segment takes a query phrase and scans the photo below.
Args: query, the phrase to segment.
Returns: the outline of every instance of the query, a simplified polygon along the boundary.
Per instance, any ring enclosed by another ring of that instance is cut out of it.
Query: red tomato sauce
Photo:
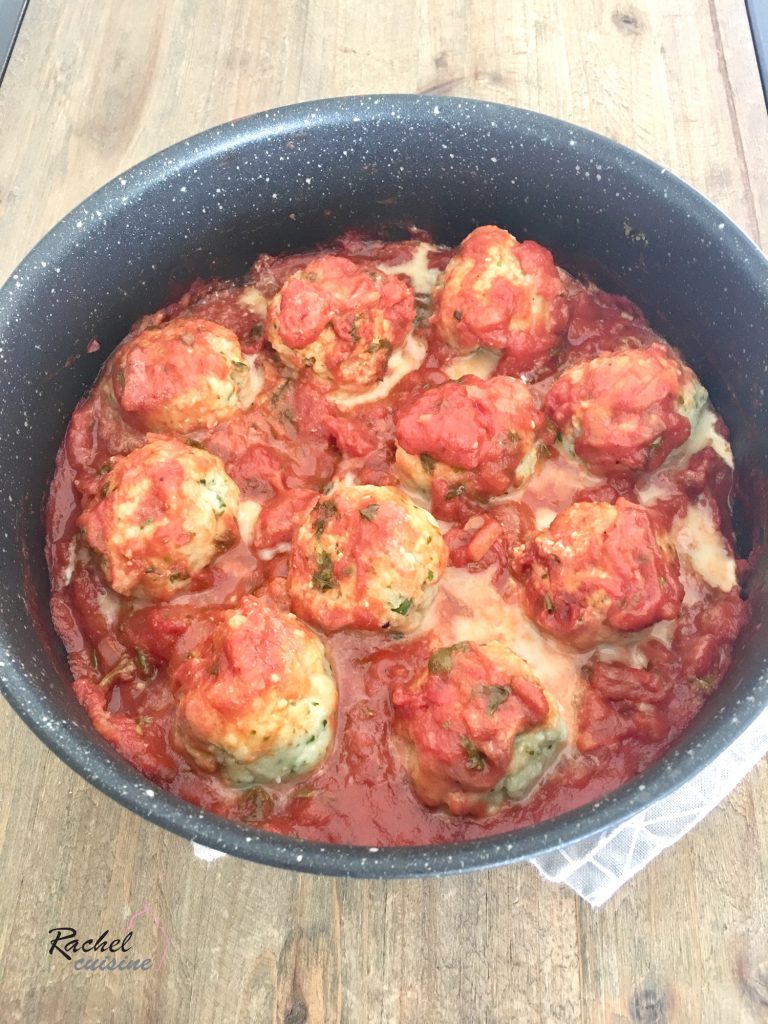
[[[675,742],[728,669],[732,646],[748,615],[737,587],[727,594],[700,581],[696,599],[685,604],[673,628],[670,646],[648,637],[641,645],[647,668],[624,671],[587,662],[584,671],[588,685],[577,713],[578,734],[550,773],[524,802],[508,804],[486,818],[456,817],[424,807],[414,796],[393,738],[391,693],[421,670],[434,644],[430,631],[408,636],[343,631],[325,639],[340,693],[336,738],[330,755],[316,771],[293,782],[239,791],[193,768],[171,742],[176,702],[166,665],[185,634],[210,630],[209,609],[231,605],[247,593],[267,593],[277,606],[287,610],[288,547],[294,527],[329,482],[347,475],[357,483],[395,486],[395,412],[426,386],[444,382],[446,361],[457,356],[435,337],[428,322],[429,296],[417,293],[416,333],[427,345],[426,359],[381,399],[349,407],[336,406],[309,370],[289,374],[264,342],[266,304],[290,275],[320,255],[261,256],[243,282],[196,282],[180,300],[140,321],[129,336],[179,316],[206,318],[230,329],[263,366],[264,382],[258,403],[210,430],[193,433],[188,440],[221,457],[244,497],[263,503],[253,549],[241,541],[215,560],[186,591],[162,603],[138,602],[113,593],[92,561],[76,555],[81,494],[97,484],[105,460],[141,445],[146,436],[125,422],[98,383],[75,410],[58,458],[48,506],[48,546],[54,623],[68,653],[77,697],[99,730],[151,783],[215,813],[271,831],[312,840],[382,846],[466,840],[530,825],[592,801],[644,770]],[[620,495],[637,501],[638,478],[610,476],[580,490],[550,473],[551,486],[540,473],[517,499],[488,504],[436,484],[431,510],[444,522],[452,565],[472,574],[491,568],[499,592],[510,584],[509,555],[542,508],[558,510],[577,500],[615,502]],[[660,340],[630,301],[564,277],[567,326],[554,370],[532,384],[542,400],[563,367],[619,347],[645,347]],[[654,507],[670,521],[693,500],[707,507],[729,546],[734,540],[730,515],[731,469],[712,447],[703,447],[684,466],[659,469],[665,496]],[[424,236],[384,243],[352,234],[322,251],[389,267],[406,261]],[[428,263],[443,268],[451,252],[434,249]],[[549,446],[543,464],[566,458]]]

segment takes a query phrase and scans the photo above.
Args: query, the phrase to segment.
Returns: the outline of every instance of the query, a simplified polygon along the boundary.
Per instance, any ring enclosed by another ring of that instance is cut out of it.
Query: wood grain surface
[[[394,882],[341,881],[280,872],[227,858],[209,864],[195,858],[190,845],[121,809],[64,767],[3,705],[0,769],[0,1022],[278,1022],[282,1024],[446,1024],[476,1022],[543,1024],[750,1024],[768,1020],[768,766],[765,762],[700,827],[655,862],[600,911],[593,911],[570,892],[545,883],[529,864],[449,879]],[[472,96],[530,107],[604,132],[667,165],[722,206],[756,241],[768,242],[768,122],[742,0],[432,0],[272,0],[131,0],[32,0],[0,94],[0,278],[4,278],[34,242],[72,206],[122,169],[178,139],[230,118],[303,99],[372,91],[415,91]],[[62,958],[45,952],[49,928],[70,925],[82,934],[123,933],[130,913],[152,908],[135,926],[147,948],[158,941],[154,915],[171,940],[166,965],[143,973],[78,973]]]

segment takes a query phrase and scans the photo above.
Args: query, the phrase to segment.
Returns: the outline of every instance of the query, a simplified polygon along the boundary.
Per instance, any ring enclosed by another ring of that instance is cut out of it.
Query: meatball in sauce
[[[372,268],[364,269],[344,257],[326,256],[313,261],[289,278],[271,302],[267,314],[267,337],[272,347],[287,365],[297,369],[304,367],[346,389],[360,390],[383,378],[391,353],[402,345],[414,319],[414,296],[410,285],[403,279]]]
[[[533,371],[547,362],[559,345],[567,324],[567,310],[564,299],[565,287],[550,252],[533,241],[520,242],[509,233],[495,226],[485,226],[476,229],[466,238],[450,261],[436,292],[433,322],[439,337],[453,348],[466,352],[483,347],[502,352],[504,373],[521,373]]]
[[[542,432],[544,421],[532,392],[522,381],[509,377],[494,377],[486,381],[467,375],[457,382],[449,381],[428,390],[398,412],[396,419],[397,467],[403,482],[430,491],[435,481],[444,481],[454,488],[478,497],[498,496],[513,487],[520,487],[533,473],[538,455],[538,439]]]

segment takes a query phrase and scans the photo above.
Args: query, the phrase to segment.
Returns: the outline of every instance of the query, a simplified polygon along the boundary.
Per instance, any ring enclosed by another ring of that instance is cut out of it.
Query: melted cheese
[[[672,452],[666,461],[663,468],[686,463],[693,455],[707,447],[711,447],[729,467],[734,468],[733,454],[729,442],[715,429],[718,419],[717,415],[708,404],[701,412],[692,429],[691,434],[686,442],[679,448]]]
[[[78,539],[76,534],[71,540],[67,548],[66,560],[63,567],[62,577],[64,586],[68,586],[71,583],[78,557]]]
[[[490,378],[494,373],[500,359],[500,353],[485,349],[479,349],[469,354],[461,356],[452,360],[444,367],[444,371],[450,379],[457,380],[466,375],[473,375],[485,380]]]
[[[536,529],[539,531],[546,529],[552,522],[558,513],[554,510],[546,507],[541,507],[536,509],[534,514]]]
[[[636,489],[638,501],[646,507],[651,507],[659,502],[671,498],[675,492],[671,485],[666,481],[662,479],[658,480],[650,479]]]
[[[716,527],[710,510],[706,505],[691,504],[684,517],[678,517],[673,524],[672,532],[681,560],[685,560],[693,571],[711,587],[728,592],[737,584],[735,561],[727,548],[723,537]]]
[[[447,646],[462,641],[472,641],[478,644],[502,642],[526,661],[543,686],[559,703],[570,740],[576,737],[577,699],[586,685],[581,675],[581,668],[593,653],[572,651],[540,632],[524,612],[516,588],[512,588],[502,597],[492,583],[493,567],[476,574],[449,566],[442,580],[440,591],[421,629],[432,632],[440,644]]]
[[[428,267],[428,256],[430,252],[438,252],[441,248],[427,243],[419,243],[413,250],[409,260],[396,264],[379,265],[379,269],[385,273],[403,275],[409,277],[412,286],[416,294],[431,294],[435,286],[440,273],[439,269]]]
[[[258,288],[253,286],[247,286],[242,289],[237,301],[251,312],[256,314],[266,319],[267,307],[268,303],[266,298]]]
[[[262,363],[257,361],[257,355],[254,353],[242,353],[242,359],[250,367],[250,378],[248,396],[248,404],[250,404],[261,391],[264,383],[264,373]]]
[[[238,525],[241,538],[244,543],[250,547],[253,542],[256,524],[262,510],[262,505],[257,501],[250,499],[242,499],[239,504],[237,515]]]
[[[100,612],[104,617],[110,628],[115,628],[117,624],[119,614],[123,606],[123,602],[117,593],[110,589],[106,589],[98,592],[96,600]]]
[[[537,471],[531,479],[522,487],[511,491],[507,497],[526,501],[538,516],[538,508],[542,506],[542,516],[553,513],[549,521],[559,512],[571,505],[577,492],[600,485],[604,480],[591,474],[580,460],[572,460],[562,456],[540,460]]]
[[[729,467],[734,468],[734,463],[732,450],[729,442],[715,429],[718,418],[715,412],[708,406],[701,414],[689,442],[692,454],[710,445]]]

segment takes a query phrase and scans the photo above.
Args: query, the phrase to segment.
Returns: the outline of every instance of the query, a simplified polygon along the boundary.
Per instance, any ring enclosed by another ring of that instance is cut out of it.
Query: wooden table
[[[657,860],[599,913],[540,878],[530,864],[448,879],[395,882],[342,881],[280,872],[227,858],[209,864],[195,858],[190,845],[121,809],[68,770],[3,706],[0,710],[4,755],[0,764],[0,1022],[246,1022],[384,1024],[472,1022],[687,1024],[768,1021],[768,764],[763,763],[705,823]],[[473,0],[395,0],[377,4],[363,0],[230,0],[218,3],[190,0],[31,0],[0,94],[0,280],[59,217],[99,185],[150,153],[218,122],[294,101],[357,92],[414,91],[465,95],[530,107],[593,128],[646,153],[684,177],[719,204],[758,242],[768,243],[768,120],[742,0]],[[122,933],[129,914],[150,904],[171,939],[166,966],[140,973],[77,973],[64,958],[46,952],[49,928],[70,925],[83,934]]]

